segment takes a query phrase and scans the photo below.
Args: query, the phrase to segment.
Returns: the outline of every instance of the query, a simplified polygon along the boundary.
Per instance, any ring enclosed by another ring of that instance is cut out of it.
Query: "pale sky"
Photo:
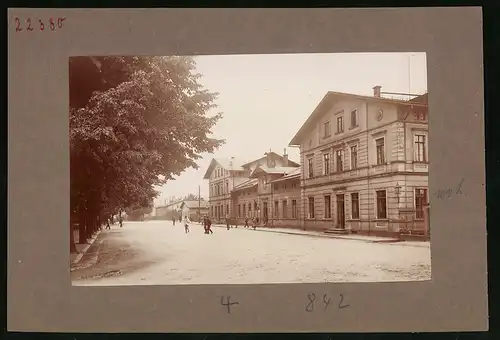
[[[212,130],[214,137],[226,139],[226,143],[213,154],[203,154],[198,170],[189,169],[159,189],[161,193],[156,202],[160,204],[170,196],[183,196],[190,193],[198,194],[198,185],[200,185],[202,197],[208,198],[209,184],[203,177],[213,157],[232,157],[249,161],[262,157],[269,149],[281,155],[285,146],[291,160],[300,161],[298,149],[288,147],[289,142],[328,91],[344,92],[371,96],[375,85],[382,85],[382,92],[390,92],[420,94],[427,92],[426,54],[422,53],[325,53],[323,54],[276,54],[196,56],[197,71],[203,75],[200,81],[210,91],[220,93],[216,103],[219,107],[214,111],[222,111],[225,115]]]

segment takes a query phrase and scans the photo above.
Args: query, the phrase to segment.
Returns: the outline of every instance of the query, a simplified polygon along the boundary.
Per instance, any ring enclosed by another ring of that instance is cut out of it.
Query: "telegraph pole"
[[[198,204],[199,202],[198,210],[199,222],[201,222],[201,196],[200,191],[201,193],[200,186],[199,184],[198,187]]]

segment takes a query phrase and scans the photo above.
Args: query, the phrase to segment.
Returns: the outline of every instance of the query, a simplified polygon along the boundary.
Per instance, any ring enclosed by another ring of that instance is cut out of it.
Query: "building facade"
[[[183,200],[180,206],[180,210],[183,217],[187,216],[191,221],[197,221],[197,222],[201,221],[201,217],[209,214],[208,202],[204,200]]]
[[[261,158],[250,162],[244,162],[237,160],[233,157],[229,159],[213,159],[203,178],[209,180],[209,214],[215,223],[224,223],[227,215],[233,219],[239,219],[241,223],[246,216],[250,216],[255,217],[257,213],[252,214],[253,211],[262,212],[260,204],[262,202],[256,197],[261,197],[266,189],[262,185],[259,192],[259,186],[254,186],[254,184],[259,182],[259,178],[250,176],[254,175],[257,176],[256,169],[270,168],[291,167],[299,168],[300,164],[289,160],[286,154],[281,156],[271,151]],[[238,200],[239,195],[244,192],[247,197]],[[272,177],[275,178],[283,176],[283,173],[280,175]],[[242,207],[245,200],[245,208]],[[253,204],[249,206],[251,200]],[[243,209],[245,209],[245,214],[243,214]]]
[[[427,94],[408,100],[389,99],[381,96],[381,87],[375,86],[373,96],[363,96],[329,91],[291,141],[290,146],[300,147],[301,163],[301,181],[299,214],[302,229],[329,229],[341,233],[379,234],[426,233],[424,219],[424,208],[428,201],[428,115]]]
[[[300,164],[288,160],[286,153],[281,157],[274,153],[268,152],[265,158],[253,162],[249,165],[253,168],[248,180],[235,187],[232,193],[232,201],[236,212],[234,216],[237,220],[238,224],[242,224],[246,218],[253,219],[259,217],[260,224],[270,226],[300,226],[298,210],[298,203],[300,199]]]

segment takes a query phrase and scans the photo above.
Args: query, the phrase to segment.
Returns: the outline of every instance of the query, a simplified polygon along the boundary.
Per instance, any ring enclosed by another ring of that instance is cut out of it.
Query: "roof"
[[[322,115],[331,104],[333,100],[342,97],[346,97],[354,99],[370,100],[371,101],[404,105],[427,106],[427,94],[416,97],[411,100],[405,100],[371,96],[353,94],[333,91],[328,91],[307,119],[306,121],[292,139],[288,146],[298,146],[303,135],[310,127],[320,115]],[[425,102],[421,99],[425,98]]]
[[[236,170],[241,171],[245,169],[242,167],[244,162],[233,157],[234,158],[213,158],[203,178],[208,180],[213,170],[217,164],[223,168],[223,169],[231,171],[232,170]]]
[[[197,208],[208,208],[208,202],[203,200],[197,201],[199,200],[184,200],[186,201],[182,201],[181,208],[185,206],[190,209]]]
[[[295,168],[294,170],[288,173],[284,176],[277,179],[271,181],[271,183],[283,181],[300,178],[301,174],[301,168]]]
[[[255,175],[259,173],[274,174],[281,174],[285,175],[297,169],[297,167],[276,167],[272,168],[265,166],[259,166],[254,170],[250,176],[252,178],[254,178],[254,174]]]
[[[244,189],[251,188],[257,185],[258,181],[257,179],[250,179],[240,184],[236,185],[233,189],[233,191],[235,191]]]
[[[257,162],[260,160],[265,160],[267,156],[262,156],[264,157],[259,158],[241,165],[242,167],[246,167],[253,163]],[[283,156],[276,153],[277,152],[269,151],[271,152],[267,152],[270,154],[281,159],[283,159]],[[296,166],[300,166],[300,164],[289,159],[288,162],[288,163]]]

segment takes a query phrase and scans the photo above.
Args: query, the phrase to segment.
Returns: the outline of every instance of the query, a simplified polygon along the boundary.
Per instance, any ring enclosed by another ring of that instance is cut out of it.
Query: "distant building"
[[[270,181],[280,178],[288,174],[292,171],[300,167],[298,163],[288,160],[288,155],[281,156],[271,151],[263,157],[250,162],[237,161],[234,157],[230,159],[222,159],[214,158],[206,172],[204,178],[209,180],[209,215],[218,223],[223,223],[227,214],[232,218],[239,218],[242,222],[246,216],[251,217],[259,216],[262,221],[264,216],[269,216],[271,202],[267,196],[272,194],[270,187]]]
[[[201,216],[209,215],[209,206],[207,201],[203,200],[185,200],[181,202],[180,208],[182,217],[188,216],[191,221],[201,221]]]
[[[300,147],[302,175],[301,180],[300,210],[302,229],[330,229],[335,232],[344,233],[381,234],[427,233],[427,225],[424,220],[428,197],[428,113],[427,94],[408,100],[382,98],[381,86],[375,86],[373,96],[365,96],[335,92],[328,92],[291,141],[290,146]]]
[[[300,164],[288,160],[288,156],[285,152],[282,157],[272,152],[266,153],[265,164],[260,164],[262,160],[257,160],[257,165],[251,173],[247,181],[235,187],[232,192],[232,199],[235,210],[233,217],[239,218],[239,223],[243,222],[245,218],[253,218],[258,217],[262,224],[270,226],[299,226],[298,204],[300,199]],[[250,164],[255,164],[255,161]]]
[[[155,208],[156,212],[156,216],[157,218],[170,219],[174,217],[177,218],[182,215],[181,214],[181,207],[182,201],[178,201],[167,204],[161,205],[160,205]]]

